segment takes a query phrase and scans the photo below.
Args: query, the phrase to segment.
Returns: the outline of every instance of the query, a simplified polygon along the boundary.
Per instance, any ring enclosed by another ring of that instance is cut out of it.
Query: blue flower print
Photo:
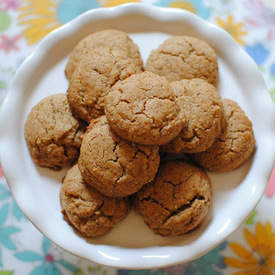
[[[57,10],[57,16],[59,20],[62,24],[64,24],[70,21],[79,15],[88,10],[100,7],[99,3],[95,0],[88,0],[90,1],[84,0],[62,0],[59,4]]]
[[[156,5],[164,7],[169,7],[180,8],[188,10],[196,14],[204,19],[208,19],[211,14],[211,11],[209,7],[206,6],[203,0],[183,0],[179,1],[173,0],[159,0],[156,4]]]
[[[221,275],[223,274],[221,270],[226,268],[224,261],[224,257],[219,253],[227,248],[227,244],[228,243],[224,242],[204,256],[192,262],[186,264],[178,265],[161,269],[151,270],[118,270],[117,274],[120,275],[178,275],[182,274],[187,275]]]
[[[15,257],[20,260],[24,262],[40,262],[40,265],[33,269],[30,275],[60,275],[62,274],[59,268],[61,266],[62,266],[66,269],[72,272],[76,272],[78,269],[69,263],[61,259],[55,259],[53,255],[49,253],[49,249],[51,245],[50,241],[46,238],[43,238],[42,245],[42,254],[36,253],[38,252],[28,250],[21,252],[15,254]]]
[[[11,235],[16,233],[20,231],[20,229],[16,227],[12,226],[4,226],[5,222],[6,223],[8,216],[9,208],[9,204],[6,204],[2,206],[0,210],[0,248],[1,250],[1,246],[3,246],[8,249],[11,250],[16,250],[16,247],[11,238]],[[1,268],[3,266],[1,254],[2,254],[1,251],[0,249],[0,266]]]
[[[274,76],[275,78],[275,63],[274,63],[271,65],[270,72],[273,78]]]
[[[10,192],[6,184],[5,184],[1,182],[0,185],[0,201],[8,201],[10,205],[12,213],[13,216],[19,221],[23,218],[25,218],[24,214],[21,211],[12,197]]]
[[[263,44],[259,43],[255,43],[257,44],[251,45],[246,46],[246,50],[248,54],[252,57],[257,64],[257,65],[261,65],[262,64],[266,61],[269,54],[270,53],[269,50],[266,49]]]
[[[227,247],[227,243],[225,242],[224,242],[204,256],[188,264],[185,271],[184,275],[221,275],[224,273],[223,272],[219,270],[227,268],[224,262],[224,257],[219,253],[222,251]]]

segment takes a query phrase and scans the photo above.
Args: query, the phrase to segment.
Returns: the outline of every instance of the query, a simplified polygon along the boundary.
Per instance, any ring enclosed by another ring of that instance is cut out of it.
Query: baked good
[[[153,180],[157,172],[159,165],[159,161],[158,146],[143,146],[130,143],[122,139],[111,132],[105,116],[103,116],[92,121],[83,138],[78,163],[81,173],[86,183],[91,185],[104,195],[111,197],[123,197],[135,193],[145,184]]]
[[[105,48],[105,51],[117,55],[117,53],[122,54],[132,59],[133,63],[138,67],[142,67],[142,62],[139,51],[138,47],[126,33],[118,30],[110,29],[106,29],[108,30],[99,31],[91,34],[82,39],[75,47],[72,52],[70,56],[67,64],[65,70],[65,74],[68,80],[70,80],[73,73],[80,61],[80,60],[87,59],[87,56],[96,49],[100,49]]]
[[[223,102],[224,110],[225,114],[225,118],[227,125],[224,131],[211,147],[206,151],[198,154],[194,154],[193,157],[198,164],[203,167],[211,171],[218,172],[222,172],[231,171],[237,168],[243,164],[250,157],[254,150],[255,146],[255,140],[253,132],[252,123],[241,108],[237,103],[233,101],[228,99],[224,99]]]
[[[101,48],[94,50],[88,55],[86,59],[81,59],[70,80],[67,96],[71,108],[74,115],[89,123],[90,120],[98,117],[104,114],[104,96],[109,92],[111,88],[118,80],[122,80],[136,73],[141,72],[142,68],[142,63],[137,64],[133,59],[126,56],[122,49],[120,52],[118,49],[114,52],[105,48]]]
[[[109,198],[101,194],[93,188],[85,184],[77,165],[74,165],[67,173],[64,179],[60,192],[60,200],[62,207],[62,212],[65,218],[72,226],[78,230],[80,234],[86,237],[94,237],[103,235],[109,232],[115,225],[126,217],[130,208],[130,203],[129,198]]]
[[[153,72],[159,75],[164,76],[170,81],[178,81],[184,79],[201,78],[216,86],[218,78],[218,66],[216,53],[211,46],[204,41],[194,37],[186,36],[172,36],[163,42],[157,49],[152,51],[146,63],[146,70]]]
[[[176,154],[183,153],[195,153],[204,151],[211,147],[217,137],[222,133],[223,109],[222,100],[218,92],[214,86],[201,79],[193,79],[191,80],[184,80],[172,82],[171,85],[176,95],[177,102],[185,116],[187,122],[185,126],[177,137],[163,147],[163,151]]]
[[[167,143],[179,134],[184,124],[184,118],[176,101],[175,95],[170,85],[166,79],[150,72],[144,72],[132,76],[123,81],[118,82],[112,89],[110,93],[105,98],[105,111],[108,122],[113,131],[122,138],[136,143],[148,145],[156,144],[161,145]]]
[[[210,179],[201,169],[183,162],[177,161],[170,161],[163,163],[160,167],[159,172],[154,182],[147,184],[137,193],[134,206],[137,213],[141,215],[148,226],[157,234],[164,236],[177,236],[188,232],[199,226],[206,216],[212,204],[212,197]]]
[[[24,130],[25,138],[31,155],[33,160],[37,165],[57,170],[65,166],[72,165],[76,160],[78,156],[83,132],[83,128],[79,121],[73,117],[65,94],[55,94],[45,98],[33,107],[26,120]]]

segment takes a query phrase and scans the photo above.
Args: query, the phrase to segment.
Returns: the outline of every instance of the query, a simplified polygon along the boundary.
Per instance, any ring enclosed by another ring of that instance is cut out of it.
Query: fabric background
[[[117,270],[100,266],[71,255],[57,247],[44,237],[37,230],[24,216],[12,198],[0,166],[0,275],[33,275],[102,274],[141,275],[145,274],[166,275],[172,274],[203,275],[233,274],[240,275],[264,275],[275,274],[275,214],[274,210],[275,200],[275,169],[266,190],[265,194],[258,206],[242,226],[224,242],[209,253],[198,260],[185,264],[162,269],[137,271]],[[7,92],[9,83],[18,67],[22,62],[33,50],[39,40],[51,31],[89,9],[113,6],[129,2],[138,2],[140,1],[114,0],[0,0],[0,107]],[[256,62],[267,83],[271,98],[275,101],[275,13],[259,0],[187,0],[183,1],[161,0],[149,0],[144,2],[159,6],[167,6],[186,9],[223,28],[239,43]]]

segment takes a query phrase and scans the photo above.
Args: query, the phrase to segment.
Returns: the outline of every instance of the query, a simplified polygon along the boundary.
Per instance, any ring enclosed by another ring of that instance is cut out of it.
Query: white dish
[[[192,14],[182,10],[161,8],[139,4],[128,4],[113,8],[92,10],[54,31],[41,42],[31,56],[25,61],[16,74],[9,93],[2,108],[0,126],[2,130],[0,139],[1,159],[4,172],[13,195],[21,209],[37,228],[50,239],[63,248],[72,253],[98,263],[116,267],[134,269],[162,267],[192,260],[204,254],[220,242],[236,229],[256,205],[263,193],[274,162],[275,152],[275,109],[268,94],[264,81],[255,64],[227,33]],[[60,212],[59,195],[60,181],[66,171],[55,172],[36,167],[30,157],[24,138],[24,122],[32,106],[47,95],[66,91],[68,84],[64,75],[64,69],[69,53],[77,42],[87,34],[107,28],[115,28],[127,31],[139,46],[145,61],[152,49],[156,48],[168,35],[185,34],[196,36],[205,40],[215,48],[219,59],[219,90],[222,96],[236,100],[245,111],[253,123],[257,144],[257,148],[253,158],[239,169],[231,173],[219,174],[211,174],[214,195],[213,210],[201,227],[190,234],[175,238],[164,238],[153,234],[146,226],[140,217],[133,212],[110,233],[103,237],[87,241],[75,234],[71,227],[64,221]]]

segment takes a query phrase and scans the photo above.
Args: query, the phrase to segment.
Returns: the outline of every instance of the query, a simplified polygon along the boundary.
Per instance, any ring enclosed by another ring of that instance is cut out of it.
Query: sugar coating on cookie
[[[82,132],[83,127],[80,125],[79,121],[74,118],[72,114],[65,94],[56,94],[51,96],[46,97],[33,107],[26,120],[24,131],[26,141],[32,158],[37,165],[57,170],[74,163],[79,155],[79,149],[81,144]]]
[[[142,67],[142,59],[141,59],[138,47],[126,33],[118,30],[108,29],[110,30],[105,30],[96,32],[89,35],[84,38],[76,45],[71,54],[69,58],[68,62],[66,66],[65,73],[68,80],[70,80],[74,71],[78,65],[80,61],[87,58],[87,55],[96,49],[100,49],[105,48],[105,51],[110,51],[115,55],[118,53],[131,58],[133,63],[138,67]]]
[[[222,172],[231,171],[241,166],[245,162],[246,162],[253,152],[255,147],[255,140],[253,132],[252,123],[238,104],[232,100],[224,99],[223,102],[225,118],[227,125],[224,131],[211,147],[206,151],[198,154],[194,154],[193,156],[196,162],[201,166],[211,171],[218,172]]]
[[[110,197],[123,197],[135,193],[145,184],[153,180],[157,172],[160,159],[158,151],[158,146],[145,146],[132,144],[120,138],[111,132],[105,116],[92,121],[87,130],[83,138],[78,163],[81,173],[85,181],[103,194]]]
[[[62,212],[65,219],[85,237],[94,237],[103,235],[107,233],[118,223],[126,217],[130,209],[130,202],[128,198],[109,198],[101,194],[96,190],[90,186],[86,185],[82,177],[77,165],[74,165],[67,173],[64,179],[60,192],[60,200],[62,207]]]
[[[160,167],[159,172],[155,180],[142,188],[136,195],[134,206],[136,211],[142,216],[146,224],[157,234],[164,236],[177,236],[186,233],[200,225],[206,216],[212,204],[212,197],[210,179],[201,169],[183,162],[177,161],[172,161],[164,163]]]
[[[141,63],[133,62],[133,59],[125,56],[124,52],[119,50],[114,52],[105,48],[101,48],[95,50],[88,55],[86,59],[82,59],[73,74],[70,80],[69,87],[67,92],[68,98],[73,114],[89,123],[90,120],[98,117],[104,114],[104,96],[109,92],[111,88],[118,80],[122,80],[136,73],[141,72],[142,68]]]
[[[204,41],[201,40],[194,37],[186,36],[173,36],[164,41],[157,49],[152,51],[146,63],[146,70],[153,72],[159,75],[164,76],[170,81],[177,81],[185,79],[201,78],[216,86],[218,77],[218,67],[216,54],[212,47]]]
[[[211,147],[217,137],[221,134],[223,118],[223,109],[222,100],[216,88],[207,82],[201,79],[193,79],[191,80],[184,80],[172,82],[171,85],[176,95],[178,105],[179,105],[184,115],[187,122],[180,134],[168,144],[163,147],[163,151],[170,153],[196,153],[204,151]]]
[[[116,84],[105,98],[105,113],[111,128],[119,136],[127,140],[141,144],[149,145],[156,144],[161,145],[167,143],[179,134],[183,126],[185,121],[179,107],[176,102],[176,98],[171,86],[166,79],[150,72],[145,72],[131,76],[127,79]]]

